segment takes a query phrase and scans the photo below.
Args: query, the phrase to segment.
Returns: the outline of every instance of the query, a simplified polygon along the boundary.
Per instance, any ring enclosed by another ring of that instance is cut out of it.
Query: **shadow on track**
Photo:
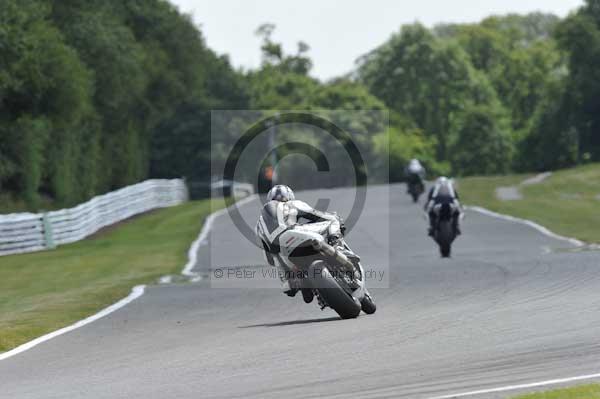
[[[240,326],[237,328],[246,328],[267,327],[276,327],[293,325],[304,324],[337,321],[343,320],[339,317],[328,317],[330,318],[314,319],[298,320],[273,323],[258,324],[254,325]]]

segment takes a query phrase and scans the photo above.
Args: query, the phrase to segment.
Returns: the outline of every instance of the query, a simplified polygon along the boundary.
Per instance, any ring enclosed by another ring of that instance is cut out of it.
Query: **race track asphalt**
[[[334,312],[303,303],[300,295],[289,299],[279,291],[277,278],[256,278],[266,270],[260,251],[241,235],[227,215],[216,218],[208,246],[201,247],[195,270],[205,277],[200,283],[152,285],[141,298],[100,320],[0,362],[0,399],[83,398],[290,398],[295,397],[426,398],[600,372],[600,251],[573,251],[568,243],[546,237],[529,227],[468,211],[463,227],[464,234],[455,242],[452,259],[441,259],[433,242],[426,235],[420,206],[412,204],[402,185],[370,187],[363,213],[347,240],[373,274],[372,285],[387,286],[371,290],[379,307],[376,314],[352,320],[339,320]],[[337,189],[301,193],[297,195],[310,203],[321,197],[331,199],[330,209],[348,212],[354,198],[352,189]],[[260,206],[256,201],[242,205],[241,214],[254,223]],[[474,398],[507,398],[523,390],[470,396]],[[225,275],[215,279],[217,268]]]

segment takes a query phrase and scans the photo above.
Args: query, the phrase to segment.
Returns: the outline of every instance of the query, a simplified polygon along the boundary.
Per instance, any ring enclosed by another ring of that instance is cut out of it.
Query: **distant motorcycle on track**
[[[424,193],[425,189],[424,184],[420,181],[417,181],[413,182],[409,182],[408,185],[408,192],[411,196],[413,200],[414,203],[417,203],[419,201],[419,197]]]
[[[424,193],[425,189],[424,182],[426,174],[425,168],[421,164],[416,158],[412,158],[406,167],[404,172],[406,177],[407,187],[407,193],[411,195],[414,203],[418,202],[420,196]]]

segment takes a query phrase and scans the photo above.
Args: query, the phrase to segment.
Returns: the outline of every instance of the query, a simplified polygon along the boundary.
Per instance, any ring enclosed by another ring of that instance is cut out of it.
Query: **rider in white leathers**
[[[405,169],[405,173],[410,182],[412,179],[417,180],[421,182],[425,179],[426,171],[420,162],[416,159],[411,159],[409,163]]]
[[[293,191],[286,185],[275,185],[267,195],[267,203],[264,205],[256,227],[257,238],[264,251],[265,258],[270,265],[279,267],[282,281],[282,289],[288,296],[295,296],[299,289],[296,281],[291,281],[287,278],[291,268],[277,255],[280,244],[279,237],[284,231],[295,225],[303,218],[313,222],[328,221],[332,222],[329,228],[329,236],[331,240],[342,237],[345,230],[344,225],[336,214],[318,211],[302,201],[296,200]],[[312,301],[313,295],[311,290],[303,289],[302,293],[306,302]]]
[[[428,196],[428,200],[424,206],[424,210],[428,216],[429,222],[428,235],[432,236],[434,228],[434,218],[433,209],[436,204],[446,203],[453,204],[456,209],[456,213],[453,217],[454,226],[457,235],[461,234],[460,220],[461,220],[463,213],[463,208],[459,201],[459,197],[458,192],[454,186],[453,181],[445,177],[439,177],[436,181],[435,185],[430,189]]]

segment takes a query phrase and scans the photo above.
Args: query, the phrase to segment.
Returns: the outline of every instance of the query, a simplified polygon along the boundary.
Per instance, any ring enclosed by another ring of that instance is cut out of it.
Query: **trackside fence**
[[[4,215],[0,215],[0,256],[4,255],[24,253],[52,249],[56,246],[79,241],[103,228],[138,214],[154,209],[174,206],[187,201],[188,193],[185,182],[181,179],[172,180],[149,180],[108,193],[94,198],[73,208],[43,213],[19,213]]]

